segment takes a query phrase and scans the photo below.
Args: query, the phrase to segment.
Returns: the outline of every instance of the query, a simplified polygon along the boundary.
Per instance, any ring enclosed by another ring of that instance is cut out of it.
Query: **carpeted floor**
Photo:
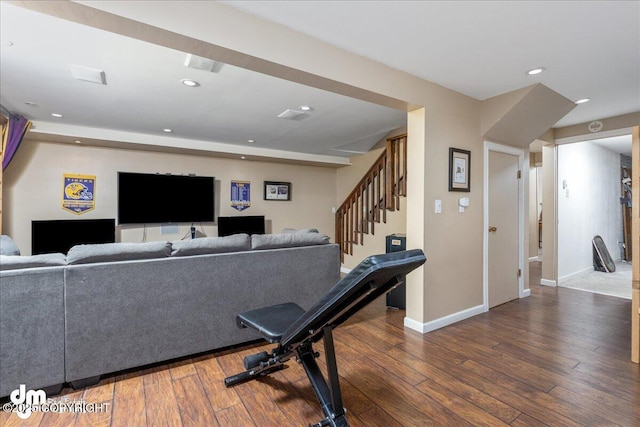
[[[616,271],[612,273],[594,271],[572,278],[567,281],[560,283],[559,286],[619,297],[629,299],[632,297],[632,268],[631,264],[624,262],[616,263]]]

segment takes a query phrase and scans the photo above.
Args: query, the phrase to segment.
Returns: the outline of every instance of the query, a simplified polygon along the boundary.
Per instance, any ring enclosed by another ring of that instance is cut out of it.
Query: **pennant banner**
[[[95,208],[95,187],[96,177],[88,175],[68,174],[64,174],[63,187],[62,209],[75,214],[79,215],[92,210]]]
[[[242,181],[231,181],[231,206],[235,209],[239,211],[243,211],[251,206],[250,197],[250,182]]]

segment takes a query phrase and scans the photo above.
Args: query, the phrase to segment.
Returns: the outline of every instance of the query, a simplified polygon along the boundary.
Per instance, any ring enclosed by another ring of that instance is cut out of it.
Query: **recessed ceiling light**
[[[255,143],[255,140],[251,139],[247,140],[248,143]]]
[[[544,67],[538,67],[527,71],[526,75],[536,75],[541,73],[546,70],[545,69]]]
[[[583,99],[579,99],[575,101],[575,104],[582,104],[586,103],[590,101],[590,98],[581,98]]]
[[[241,156],[242,161],[243,160],[247,158],[245,156]]]
[[[166,128],[162,130],[164,131],[162,132],[169,133],[173,132],[172,129]]]
[[[63,114],[56,113],[51,113],[51,116],[58,118],[64,117],[61,115]]]
[[[302,111],[311,111],[312,109],[313,108],[307,105],[304,105],[300,106],[300,108]]]
[[[83,142],[80,140],[75,140],[74,142],[77,144],[81,144]]]
[[[35,106],[38,105],[34,102],[30,101],[26,101],[25,104],[31,106]]]
[[[181,83],[189,87],[196,87],[200,86],[200,83],[196,81],[189,79],[183,79],[182,78]]]

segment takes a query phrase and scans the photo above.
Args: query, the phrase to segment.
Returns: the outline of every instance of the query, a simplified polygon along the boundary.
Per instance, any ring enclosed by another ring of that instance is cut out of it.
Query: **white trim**
[[[528,258],[529,263],[530,262],[541,261],[540,257],[539,256],[536,256]]]
[[[203,153],[208,152],[212,154],[222,154],[251,156],[257,159],[264,158],[317,163],[329,166],[349,166],[351,163],[348,157],[344,157],[316,154],[301,153],[289,151],[248,146],[247,144],[237,145],[213,141],[204,141],[153,134],[147,134],[124,131],[63,124],[50,122],[34,121],[30,133],[45,135],[54,135],[68,138],[69,142],[78,139],[88,139],[98,141],[116,142],[128,144],[139,149],[152,148],[159,151],[170,149],[196,150]],[[38,138],[42,140],[43,136],[36,137],[30,135],[31,139]]]
[[[421,323],[407,317],[404,318],[404,326],[424,334],[455,323],[485,312],[483,304],[473,307],[425,323]]]
[[[483,236],[483,303],[484,311],[489,311],[488,292],[488,239],[489,217],[489,196],[488,192],[489,182],[489,151],[504,153],[518,157],[518,167],[522,175],[518,184],[518,204],[519,208],[518,229],[518,249],[519,253],[518,260],[519,269],[524,272],[524,201],[525,190],[524,187],[524,150],[487,141],[484,142],[483,203],[484,217],[483,221],[484,225]],[[528,294],[524,288],[524,275],[521,275],[518,280],[518,294],[520,299],[531,294],[529,289]]]
[[[633,128],[630,127],[626,128],[614,129],[600,132],[584,134],[561,138],[554,141],[555,144],[558,145],[570,143],[582,142],[599,139],[619,136],[631,134]]]
[[[541,285],[545,286],[556,287],[557,285],[556,281],[555,280],[541,279],[540,282]]]
[[[531,290],[529,289],[524,289],[519,296],[521,298],[529,297],[531,294]]]
[[[350,273],[352,269],[347,268],[345,267],[341,267],[340,269],[340,273],[347,274],[349,274]]]

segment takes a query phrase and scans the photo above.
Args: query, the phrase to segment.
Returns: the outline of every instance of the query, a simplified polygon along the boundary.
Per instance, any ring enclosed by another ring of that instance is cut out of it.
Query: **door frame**
[[[527,175],[523,169],[525,153],[523,149],[521,149],[488,141],[484,141],[484,167],[483,178],[484,182],[483,197],[483,206],[484,214],[483,223],[484,227],[483,234],[483,306],[484,312],[489,311],[488,292],[488,266],[489,256],[488,252],[489,224],[489,155],[491,151],[517,156],[518,160],[518,167],[521,172],[521,178],[518,182],[519,193],[518,198],[518,246],[519,250],[518,259],[518,267],[522,273],[518,280],[518,292],[519,298],[530,296],[530,289],[524,289],[524,276],[525,272],[524,257],[525,253],[524,248],[524,214],[525,206],[524,202],[525,190],[525,182]]]

